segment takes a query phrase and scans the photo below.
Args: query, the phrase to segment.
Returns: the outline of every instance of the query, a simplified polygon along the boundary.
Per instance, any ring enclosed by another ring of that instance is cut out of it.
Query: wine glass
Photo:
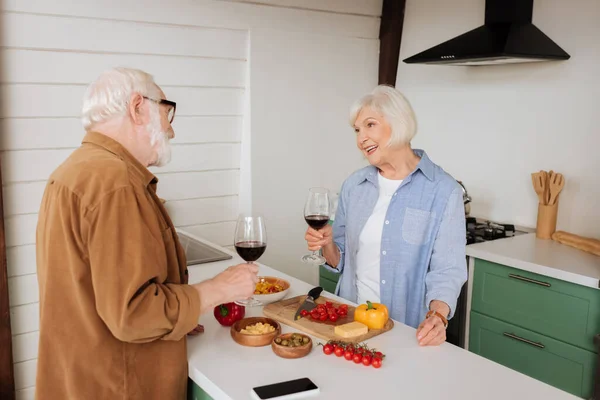
[[[317,187],[309,189],[309,193],[304,210],[304,217],[309,226],[316,230],[322,229],[324,227],[328,224],[330,217],[330,198],[328,189]],[[319,251],[313,251],[313,253],[302,256],[302,262],[320,265],[326,263],[326,259],[317,253]]]
[[[259,259],[265,251],[267,243],[266,236],[266,229],[262,216],[246,215],[240,215],[237,222],[234,239],[234,243],[236,251],[240,257],[250,264]],[[261,302],[252,297],[248,299],[235,301],[236,304],[252,307],[261,305]]]

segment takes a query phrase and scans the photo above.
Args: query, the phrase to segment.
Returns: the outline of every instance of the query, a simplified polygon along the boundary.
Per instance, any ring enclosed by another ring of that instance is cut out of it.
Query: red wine
[[[235,244],[236,251],[240,256],[243,259],[247,262],[251,262],[255,261],[262,256],[266,249],[266,243],[261,242],[257,241],[243,241]]]
[[[329,217],[328,216],[318,215],[310,215],[305,217],[305,219],[309,226],[313,228],[314,229],[318,230],[326,226],[329,221]]]

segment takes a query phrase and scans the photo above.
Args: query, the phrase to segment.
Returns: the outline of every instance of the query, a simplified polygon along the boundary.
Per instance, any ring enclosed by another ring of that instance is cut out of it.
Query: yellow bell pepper
[[[382,329],[388,321],[389,317],[388,311],[386,306],[378,303],[373,303],[367,300],[367,304],[363,304],[359,306],[355,309],[354,318],[355,321],[365,324],[369,329]]]

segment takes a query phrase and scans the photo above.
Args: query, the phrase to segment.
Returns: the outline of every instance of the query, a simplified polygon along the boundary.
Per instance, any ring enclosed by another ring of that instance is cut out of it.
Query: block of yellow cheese
[[[334,327],[334,333],[339,336],[345,338],[349,338],[359,336],[368,333],[368,327],[364,324],[356,321]]]

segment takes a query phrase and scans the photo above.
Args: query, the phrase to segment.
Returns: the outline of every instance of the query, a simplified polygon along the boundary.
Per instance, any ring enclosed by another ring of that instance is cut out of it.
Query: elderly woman
[[[393,319],[417,328],[417,340],[420,345],[439,345],[445,341],[447,321],[452,317],[461,288],[467,277],[465,249],[466,239],[464,210],[461,187],[450,175],[431,161],[423,150],[412,149],[410,143],[417,129],[414,113],[408,101],[394,87],[378,86],[369,94],[360,99],[351,109],[350,122],[356,133],[356,144],[371,165],[355,172],[343,183],[333,227],[327,226],[319,231],[309,228],[305,235],[310,251],[321,249],[330,270],[341,274],[337,289],[338,295],[356,303],[381,302],[387,306]]]

